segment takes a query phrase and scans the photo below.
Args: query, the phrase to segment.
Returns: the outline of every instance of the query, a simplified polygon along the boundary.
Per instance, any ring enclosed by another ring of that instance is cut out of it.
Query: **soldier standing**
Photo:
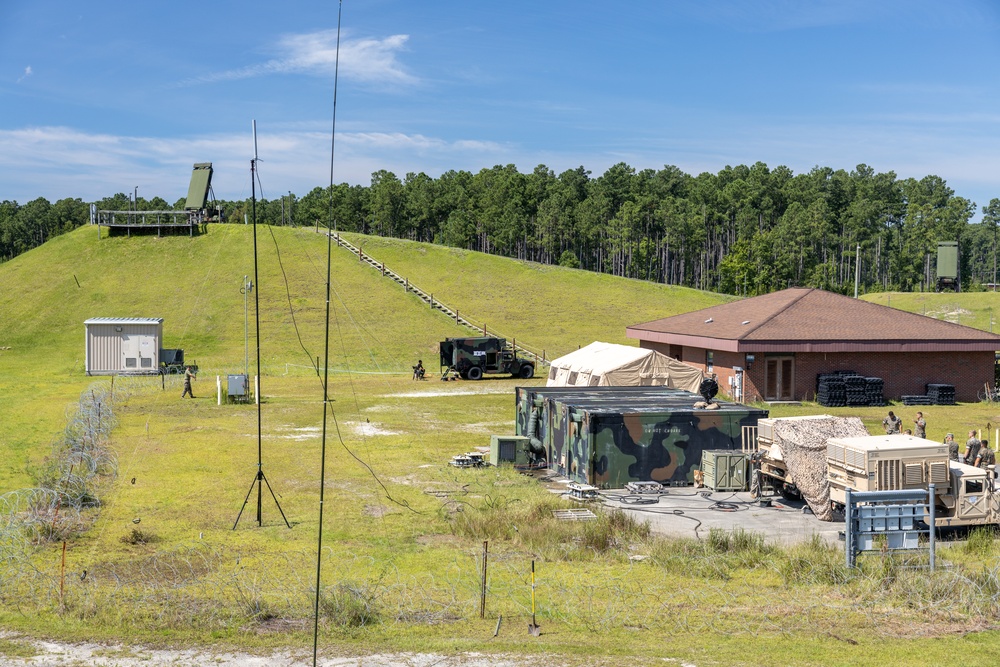
[[[883,425],[887,434],[898,434],[900,431],[902,420],[894,415],[893,411],[889,411],[887,418],[883,419]]]
[[[944,444],[948,446],[949,458],[952,461],[958,461],[960,460],[958,443],[954,439],[954,434],[949,432],[945,437]]]
[[[966,445],[966,449],[962,460],[964,463],[972,465],[974,462],[979,449],[982,444],[976,434],[976,430],[970,430]]]
[[[914,433],[915,437],[922,438],[926,438],[926,422],[924,418],[923,413],[918,411],[916,414],[915,427]]]
[[[192,372],[192,368],[188,366],[185,371],[184,382],[184,390],[182,394],[182,398],[189,396],[193,399],[195,398],[193,395],[191,381],[197,376]]]
[[[977,455],[974,465],[979,468],[986,470],[990,466],[995,464],[995,453],[989,448],[989,441],[985,439],[981,441],[981,446]]]

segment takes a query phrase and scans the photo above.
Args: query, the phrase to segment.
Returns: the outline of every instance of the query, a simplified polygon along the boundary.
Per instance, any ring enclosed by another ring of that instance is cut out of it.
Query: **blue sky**
[[[1000,3],[973,1],[686,1],[641,2],[344,0],[334,180],[368,185],[372,171],[443,173],[513,163],[524,173],[543,163],[558,173],[582,165],[596,176],[621,160],[639,169],[675,165],[692,174],[761,161],[802,173],[817,165],[850,170],[860,163],[904,177],[941,176],[959,194],[983,206],[1000,192]],[[6,0],[0,1],[0,199],[94,199],[139,187],[140,196],[184,197],[192,163],[214,162],[214,191],[221,200],[250,196],[251,119],[257,122],[262,194],[273,199],[289,191],[302,195],[329,182],[337,2],[81,2]]]

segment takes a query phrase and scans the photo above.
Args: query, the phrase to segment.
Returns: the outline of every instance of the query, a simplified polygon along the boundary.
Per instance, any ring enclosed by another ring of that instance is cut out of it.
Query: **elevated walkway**
[[[202,227],[207,221],[205,210],[131,211],[92,210],[90,223],[98,227],[98,238],[101,239],[101,227],[109,228],[109,235],[122,231],[130,237],[133,231],[139,233],[150,233],[155,229],[157,236],[161,236],[164,232],[172,234],[186,229],[190,237],[202,231]]]
[[[364,253],[361,248],[355,246],[334,231],[330,235],[338,247],[344,248],[359,258],[360,261],[380,272],[382,276],[390,279],[402,286],[407,293],[412,293],[427,304],[434,310],[439,311],[460,325],[467,327],[477,335],[498,337],[507,339],[520,356],[533,360],[537,366],[550,365],[544,350],[530,348],[497,331],[488,331],[485,323],[477,323],[460,314],[457,308],[449,307],[434,297],[434,295],[410,283],[408,279],[386,267],[385,264]]]

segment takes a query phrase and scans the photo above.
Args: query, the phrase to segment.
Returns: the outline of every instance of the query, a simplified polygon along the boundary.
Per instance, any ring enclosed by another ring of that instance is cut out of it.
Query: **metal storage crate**
[[[706,487],[716,491],[741,491],[745,489],[747,484],[747,459],[745,453],[739,451],[721,450],[705,450],[702,456],[702,470]]]

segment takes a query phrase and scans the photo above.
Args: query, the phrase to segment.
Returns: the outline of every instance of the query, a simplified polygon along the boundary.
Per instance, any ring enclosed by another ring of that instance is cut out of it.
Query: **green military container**
[[[959,262],[959,250],[957,242],[939,242],[937,249],[937,262],[936,266],[937,280],[936,290],[939,292],[948,289],[960,292]]]
[[[497,467],[502,463],[511,463],[517,465],[527,465],[528,461],[526,451],[529,438],[524,436],[492,435],[490,445],[490,464]]]
[[[706,487],[716,491],[741,491],[747,489],[747,460],[746,455],[743,451],[721,450],[705,450],[702,455],[702,462],[703,482]]]
[[[693,408],[703,398],[690,392],[662,387],[574,387],[544,388],[522,387],[517,390],[516,433],[529,437],[530,449],[546,460],[550,470],[573,481],[602,488],[622,488],[631,481],[653,481],[669,485],[687,485],[693,483],[695,470],[701,463],[703,450],[742,451],[742,431],[744,426],[756,426],[757,420],[767,416],[767,410],[721,401],[714,410]]]

